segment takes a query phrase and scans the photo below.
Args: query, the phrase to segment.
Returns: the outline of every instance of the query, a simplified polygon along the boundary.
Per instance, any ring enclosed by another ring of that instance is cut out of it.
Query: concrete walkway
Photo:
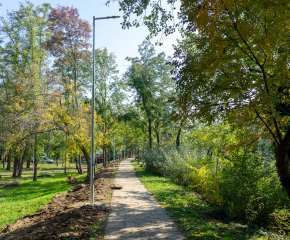
[[[127,159],[122,162],[117,173],[116,172],[115,184],[123,186],[122,190],[114,190],[111,205],[111,211],[109,215],[104,240],[119,239],[141,239],[147,240],[168,239],[173,240],[180,239],[185,239],[178,230],[177,230],[169,217],[162,208],[135,175],[135,171],[130,163],[131,159]]]

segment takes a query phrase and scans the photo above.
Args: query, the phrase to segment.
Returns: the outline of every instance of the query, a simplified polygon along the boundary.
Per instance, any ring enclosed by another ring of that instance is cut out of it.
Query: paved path
[[[131,159],[126,159],[120,165],[115,179],[115,183],[124,187],[120,190],[114,190],[111,205],[111,211],[109,215],[104,240],[119,239],[153,240],[162,239],[178,240],[185,239],[178,230],[175,229],[174,225],[169,217],[162,208],[135,175],[135,171],[130,163]]]

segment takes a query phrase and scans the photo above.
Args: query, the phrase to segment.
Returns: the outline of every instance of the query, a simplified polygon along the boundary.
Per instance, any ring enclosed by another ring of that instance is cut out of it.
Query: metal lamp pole
[[[91,205],[94,205],[94,182],[95,162],[95,153],[94,148],[95,150],[94,141],[94,120],[95,100],[95,20],[109,19],[111,18],[115,19],[116,18],[120,18],[120,16],[112,16],[97,18],[96,19],[94,15],[93,18],[93,75],[92,94],[92,128],[91,147],[91,162],[90,181],[90,201]]]
[[[114,139],[113,144],[114,142],[114,147],[113,160],[113,166],[115,169],[115,119],[114,122]]]

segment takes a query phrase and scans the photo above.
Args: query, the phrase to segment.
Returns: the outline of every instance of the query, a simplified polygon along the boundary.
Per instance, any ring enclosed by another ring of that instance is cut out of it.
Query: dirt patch
[[[15,180],[13,183],[7,184],[0,184],[0,188],[9,187],[19,187],[20,186],[20,182]]]
[[[51,175],[47,174],[42,174],[37,177],[51,177]]]
[[[205,211],[203,215],[202,216],[203,219],[208,220],[212,219],[223,222],[228,222],[230,218],[230,216],[228,212],[224,208],[220,207],[212,207],[212,209]]]
[[[0,230],[0,239],[26,240],[65,239],[85,239],[96,233],[96,229],[92,230],[92,225],[97,222],[104,222],[109,212],[108,204],[106,200],[110,195],[113,182],[112,176],[113,172],[113,168],[107,168],[98,171],[95,175],[94,186],[95,187],[94,196],[96,206],[91,207],[88,203],[89,201],[90,185],[89,181],[85,181],[77,185],[66,193],[57,193],[52,199],[52,201],[37,213],[27,215],[17,220],[15,223],[11,224]],[[99,224],[97,231],[98,236],[102,235],[105,225]],[[100,237],[95,239],[102,239]]]

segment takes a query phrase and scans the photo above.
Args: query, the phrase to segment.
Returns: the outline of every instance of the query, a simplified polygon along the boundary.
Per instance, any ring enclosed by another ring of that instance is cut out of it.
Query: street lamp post
[[[113,166],[115,169],[115,131],[114,133],[114,152],[113,156],[114,154],[113,162]]]
[[[119,16],[112,16],[97,18],[96,19],[94,15],[93,18],[93,75],[92,94],[92,128],[91,147],[91,163],[90,182],[90,201],[91,205],[94,205],[94,182],[95,162],[95,156],[94,135],[94,120],[95,100],[95,20],[100,20],[114,18],[112,19],[119,18],[121,17]]]

